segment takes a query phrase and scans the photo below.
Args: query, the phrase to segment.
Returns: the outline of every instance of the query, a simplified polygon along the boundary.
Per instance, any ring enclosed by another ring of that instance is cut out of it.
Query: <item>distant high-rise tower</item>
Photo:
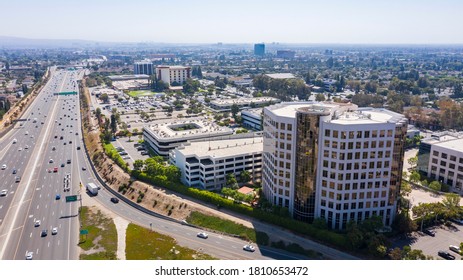
[[[265,54],[265,44],[261,43],[259,44],[255,44],[254,47],[254,55],[260,56],[264,56]]]
[[[138,74],[153,75],[154,73],[153,63],[149,60],[144,60],[142,61],[135,61],[134,64],[134,74]]]

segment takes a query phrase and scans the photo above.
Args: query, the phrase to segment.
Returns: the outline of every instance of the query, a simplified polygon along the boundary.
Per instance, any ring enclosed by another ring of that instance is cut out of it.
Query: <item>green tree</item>
[[[421,177],[419,173],[417,171],[413,171],[410,176],[409,179],[410,181],[414,183],[418,183],[419,182]]]
[[[418,157],[416,156],[414,157],[412,157],[408,159],[408,163],[410,164],[411,168],[415,168],[416,165],[418,161]]]
[[[144,165],[144,161],[139,159],[137,160],[135,160],[133,164],[134,171],[135,170],[137,170],[138,171],[142,169]]]
[[[111,116],[111,129],[112,133],[115,133],[117,130],[117,124],[116,117],[113,113]]]
[[[429,188],[430,188],[435,191],[440,191],[442,186],[440,185],[442,184],[437,181],[434,181],[429,184]]]
[[[237,114],[240,110],[239,106],[237,104],[233,104],[231,107],[231,112],[234,119],[236,119]]]
[[[442,201],[442,204],[445,210],[445,214],[447,218],[453,218],[459,216],[459,214],[463,212],[462,208],[460,206],[460,196],[457,194],[451,193],[447,193]]]
[[[103,103],[107,103],[109,102],[109,98],[108,94],[104,93],[100,95],[99,99],[102,100]]]
[[[251,175],[249,171],[245,170],[243,170],[242,172],[241,170],[240,177],[240,182],[242,183],[246,183],[250,181],[251,179]]]
[[[226,175],[226,186],[231,188],[233,189],[237,189],[238,187],[237,181],[234,173],[231,173]]]
[[[318,101],[319,102],[324,101],[326,100],[325,96],[321,93],[317,94],[315,98],[317,102]]]

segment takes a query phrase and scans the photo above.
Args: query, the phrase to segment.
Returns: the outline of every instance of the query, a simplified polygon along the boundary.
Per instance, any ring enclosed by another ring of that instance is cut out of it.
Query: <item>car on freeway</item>
[[[56,194],[55,196],[55,200],[60,200],[61,197],[60,194]]]
[[[20,176],[16,176],[15,178],[15,182],[18,183],[21,181],[21,177]]]
[[[440,250],[439,252],[438,250],[438,255],[443,258],[449,260],[455,260],[455,256],[454,256],[448,252],[446,251]]]
[[[115,197],[113,197],[109,200],[114,203],[118,203],[119,201],[119,199]]]
[[[33,252],[26,252],[26,257],[25,255],[26,259],[27,260],[32,260],[33,258]]]
[[[460,247],[455,245],[450,245],[449,247],[449,251],[450,250],[460,255],[461,253]]]
[[[14,168],[12,174],[16,174],[17,172],[16,168],[15,170]]]
[[[41,237],[46,237],[48,234],[48,230],[45,229],[41,231]]]
[[[61,167],[65,167],[65,163],[63,163],[62,162]]]
[[[35,228],[36,227],[39,227],[41,225],[41,221],[40,220],[36,220],[34,223]]]
[[[52,148],[52,151],[55,151],[56,149],[56,147],[54,145]]]
[[[243,250],[251,252],[254,252],[255,250],[255,249],[252,245],[248,244],[247,244],[243,246]]]
[[[6,164],[3,164],[1,169],[4,170],[7,168]]]
[[[82,148],[79,146],[78,145],[77,150],[80,150]]]
[[[57,227],[53,227],[51,233],[53,234],[51,235],[55,235],[59,232],[58,231]]]
[[[68,159],[67,162],[67,164],[71,164],[71,159]]]
[[[19,146],[18,151],[22,151],[23,150],[21,146],[20,148]]]
[[[49,159],[49,163],[53,163],[55,161],[53,159]]]
[[[0,196],[6,196],[8,192],[8,191],[9,190],[5,189],[1,191],[0,192]]]
[[[25,145],[24,149],[29,149],[29,146],[27,145]]]
[[[82,166],[82,171],[85,171],[86,169],[86,167],[84,166]]]
[[[428,229],[424,229],[423,232],[424,233],[430,236],[435,237],[435,232],[432,230]]]
[[[197,235],[197,237],[201,238],[206,239],[208,238],[208,234],[204,232],[199,232]]]
[[[58,167],[54,167],[53,171],[54,173],[58,172]]]

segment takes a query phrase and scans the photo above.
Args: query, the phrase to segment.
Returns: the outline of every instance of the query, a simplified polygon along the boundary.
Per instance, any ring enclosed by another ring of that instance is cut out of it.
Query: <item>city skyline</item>
[[[87,40],[101,42],[144,42],[167,43],[237,43],[276,42],[292,44],[463,44],[463,24],[459,21],[458,12],[463,10],[463,3],[455,0],[433,1],[379,1],[372,2],[361,0],[356,0],[347,2],[338,0],[319,1],[288,0],[283,5],[277,1],[247,1],[240,0],[225,3],[208,0],[190,2],[184,0],[158,1],[135,0],[131,2],[100,0],[93,4],[89,0],[69,1],[64,5],[55,0],[45,0],[38,3],[31,0],[4,3],[0,5],[3,12],[2,22],[3,30],[0,36],[8,36],[35,39],[60,39]]]

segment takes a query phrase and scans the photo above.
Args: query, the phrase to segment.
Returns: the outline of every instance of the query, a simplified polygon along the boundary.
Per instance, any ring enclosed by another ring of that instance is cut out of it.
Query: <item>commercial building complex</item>
[[[420,172],[431,179],[447,184],[450,188],[450,191],[463,194],[463,133],[448,132],[435,133],[429,138],[423,139],[420,144],[418,155],[418,163],[417,167]]]
[[[194,120],[173,122],[151,125],[143,128],[143,136],[145,141],[154,152],[159,155],[165,157],[169,157],[169,151],[190,140],[207,139],[213,137],[231,135],[234,131],[227,127],[222,127],[205,119],[203,120]]]
[[[156,70],[157,79],[162,81],[166,83],[170,86],[175,83],[180,86],[189,78],[191,78],[191,69],[190,67],[178,66],[158,66],[157,65]]]
[[[262,163],[263,137],[252,138],[206,141],[186,143],[175,149],[170,152],[170,162],[180,168],[181,174],[181,179],[183,183],[189,186],[210,190],[215,190],[220,189],[226,185],[226,178],[227,174],[234,174],[238,179],[242,171],[249,171],[253,181],[257,182],[261,181]]]
[[[295,56],[295,51],[285,50],[277,50],[277,58],[289,59],[293,59]]]
[[[280,103],[264,109],[264,136],[262,186],[266,198],[273,204],[288,208],[294,219],[309,222],[316,218],[325,218],[330,228],[343,229],[349,220],[360,221],[373,216],[381,216],[385,225],[391,225],[396,213],[402,176],[403,154],[408,120],[402,115],[384,109],[362,108],[349,104],[305,102]]]

